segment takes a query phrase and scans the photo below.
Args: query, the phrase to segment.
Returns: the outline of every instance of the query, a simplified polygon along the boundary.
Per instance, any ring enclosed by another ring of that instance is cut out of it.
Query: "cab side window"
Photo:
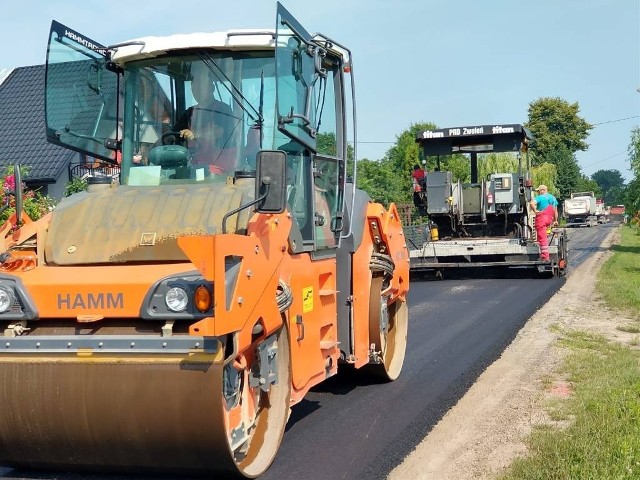
[[[313,172],[314,225],[314,232],[316,249],[322,249],[336,247],[338,243],[339,227],[338,219],[339,195],[339,171],[338,167],[339,163],[335,158],[316,157]]]
[[[338,214],[342,207],[340,166],[345,163],[341,161],[342,151],[338,146],[344,141],[341,122],[343,107],[341,100],[341,95],[336,90],[341,83],[341,72],[339,64],[326,56],[322,64],[327,74],[322,88],[316,92],[322,96],[320,103],[321,120],[318,124],[317,145],[317,154],[314,159],[313,172],[314,233],[316,250],[332,248],[337,246],[340,232],[341,224]]]
[[[287,196],[287,209],[291,214],[295,224],[300,232],[306,250],[312,249],[314,240],[313,219],[313,214],[311,196],[312,187],[311,182],[311,157],[309,152],[294,142],[290,142],[281,147],[287,154],[287,165],[286,180],[287,188],[286,192]]]

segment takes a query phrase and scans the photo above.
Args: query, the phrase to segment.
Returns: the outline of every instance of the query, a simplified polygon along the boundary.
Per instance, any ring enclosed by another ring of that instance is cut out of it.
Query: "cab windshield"
[[[210,53],[195,52],[186,54],[159,57],[128,64],[124,73],[123,120],[118,137],[122,138],[121,161],[121,183],[129,185],[156,185],[170,183],[192,183],[222,181],[238,172],[249,172],[255,169],[255,157],[259,148],[272,148],[278,134],[275,125],[275,73],[273,52],[236,52]]]

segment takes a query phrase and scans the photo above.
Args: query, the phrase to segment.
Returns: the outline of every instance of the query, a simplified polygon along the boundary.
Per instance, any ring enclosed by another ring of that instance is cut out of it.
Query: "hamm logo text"
[[[120,309],[124,308],[123,293],[106,293],[68,294],[58,294],[57,299],[58,309]]]

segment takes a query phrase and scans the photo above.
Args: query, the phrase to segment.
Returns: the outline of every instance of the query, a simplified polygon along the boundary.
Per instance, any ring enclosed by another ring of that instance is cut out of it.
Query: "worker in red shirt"
[[[425,205],[424,205],[421,193],[426,191],[425,171],[417,164],[415,163],[412,174],[411,172],[413,187],[413,194],[414,204],[418,210],[419,214],[423,216],[426,215]]]
[[[414,180],[414,190],[415,192],[415,187],[416,185],[420,188],[416,191],[421,191],[425,178],[425,171],[420,167],[421,166],[417,164],[413,166],[413,171],[411,175]]]

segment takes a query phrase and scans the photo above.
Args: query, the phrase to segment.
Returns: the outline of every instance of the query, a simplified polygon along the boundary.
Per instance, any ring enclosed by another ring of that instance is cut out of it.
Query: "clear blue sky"
[[[319,0],[283,0],[283,4],[312,32],[322,32],[353,50],[358,112],[358,157],[380,159],[402,131],[417,122],[432,122],[441,127],[526,122],[529,103],[541,97],[558,97],[580,106],[580,115],[595,126],[588,139],[589,151],[576,153],[584,174],[589,175],[600,169],[618,169],[627,180],[631,179],[627,154],[631,130],[640,124],[640,6],[640,0]],[[139,36],[246,28],[274,28],[276,1],[258,0],[193,0],[183,1],[151,0],[83,0],[25,0],[3,3],[0,27],[4,37],[0,45],[0,68],[44,64],[47,38],[52,18],[106,45]]]

